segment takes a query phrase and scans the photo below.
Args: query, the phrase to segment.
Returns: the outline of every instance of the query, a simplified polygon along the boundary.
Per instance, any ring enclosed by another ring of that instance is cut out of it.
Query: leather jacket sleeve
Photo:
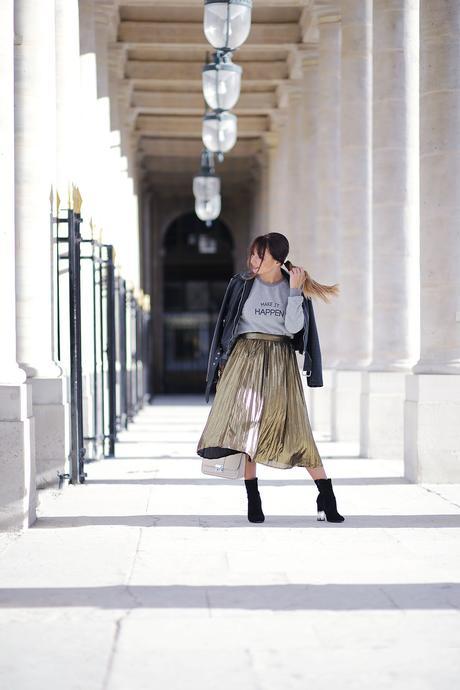
[[[221,346],[220,340],[222,335],[223,327],[223,322],[227,309],[234,278],[236,276],[233,276],[228,283],[221,305],[215,326],[210,348],[209,352],[207,369],[206,382],[208,383],[207,390],[208,390],[211,383],[210,378],[212,374],[214,360],[218,359],[219,349]],[[216,368],[214,368],[214,373],[216,372]]]
[[[323,386],[322,371],[322,362],[319,338],[314,313],[312,300],[308,299],[309,322],[307,342],[307,351],[311,360],[311,374],[307,380],[307,385],[311,387],[319,387]]]

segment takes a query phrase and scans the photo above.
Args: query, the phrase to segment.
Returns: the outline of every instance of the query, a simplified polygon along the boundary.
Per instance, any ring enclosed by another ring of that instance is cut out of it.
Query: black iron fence
[[[85,225],[80,213],[81,199],[78,190],[74,188],[72,208],[60,210],[58,201],[57,214],[53,219],[55,250],[55,292],[56,356],[68,373],[69,387],[71,448],[69,458],[69,472],[60,475],[60,485],[67,477],[70,483],[81,483],[85,481],[84,463],[103,458],[114,457],[118,432],[127,428],[143,405],[148,392],[146,387],[148,379],[150,300],[140,291],[128,286],[116,267],[114,246],[95,238],[92,224]]]

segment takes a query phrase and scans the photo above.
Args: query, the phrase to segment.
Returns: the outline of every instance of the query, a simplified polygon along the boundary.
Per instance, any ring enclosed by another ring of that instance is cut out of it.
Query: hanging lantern
[[[205,200],[195,200],[195,212],[199,219],[203,221],[210,221],[214,220],[219,216],[221,209],[221,195],[217,195],[211,199]]]
[[[208,199],[220,194],[220,178],[216,176],[196,176],[193,180],[193,194],[197,200],[201,200]]]
[[[225,152],[230,150],[235,144],[237,136],[237,118],[233,113],[225,112],[217,112],[208,114],[203,117],[202,138],[204,146],[212,152]]]
[[[215,59],[213,63],[208,64],[203,67],[202,76],[202,81],[204,97],[209,107],[215,110],[230,110],[236,103],[240,95],[240,91],[242,68],[238,65],[233,64],[231,60],[230,54],[223,54],[218,51],[215,55]]]
[[[204,31],[206,38],[213,47],[224,50],[234,50],[242,45],[249,35],[251,24],[251,20],[252,0],[205,0],[204,13]]]
[[[201,200],[211,199],[212,198],[220,193],[220,178],[214,174],[213,157],[213,153],[204,148],[201,154],[201,165],[200,174],[193,178],[193,193],[196,199]]]

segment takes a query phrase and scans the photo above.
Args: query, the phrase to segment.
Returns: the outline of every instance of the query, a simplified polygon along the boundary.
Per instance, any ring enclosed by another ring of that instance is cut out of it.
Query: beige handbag
[[[244,477],[246,453],[241,452],[213,459],[204,458],[202,461],[201,471],[205,474],[228,479],[236,479]]]

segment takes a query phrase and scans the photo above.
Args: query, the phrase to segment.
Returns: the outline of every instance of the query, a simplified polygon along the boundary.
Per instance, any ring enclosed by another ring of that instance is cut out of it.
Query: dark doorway
[[[227,226],[220,221],[215,221],[209,229],[193,212],[180,216],[167,229],[163,242],[164,259],[163,263],[164,291],[163,315],[164,319],[164,393],[204,393],[208,353],[217,316],[228,281],[233,274],[233,239]]]

